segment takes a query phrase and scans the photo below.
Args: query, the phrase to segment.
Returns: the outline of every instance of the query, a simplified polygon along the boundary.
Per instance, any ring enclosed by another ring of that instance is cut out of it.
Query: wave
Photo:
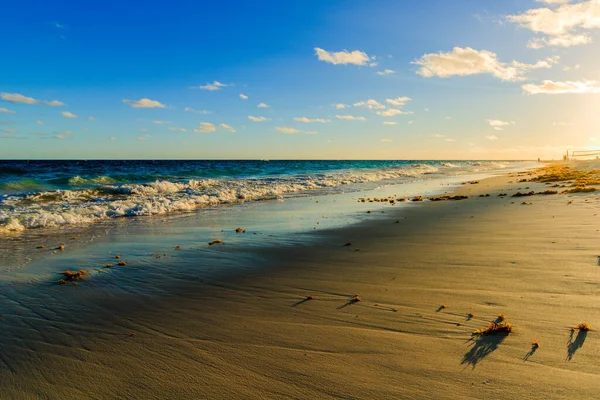
[[[424,177],[435,173],[456,174],[469,171],[464,168],[460,171],[444,172],[432,164],[417,163],[394,168],[341,170],[336,172],[326,172],[239,179],[192,179],[183,181],[159,180],[148,183],[132,183],[116,184],[116,179],[103,175],[90,178],[75,176],[68,179],[68,185],[82,188],[62,190],[49,190],[17,195],[6,195],[0,201],[0,232],[10,232],[31,229],[79,224],[88,224],[114,218],[147,216],[191,211],[204,207],[253,201],[272,200],[305,193],[341,190],[350,186],[383,181],[399,183],[417,179],[428,179]]]

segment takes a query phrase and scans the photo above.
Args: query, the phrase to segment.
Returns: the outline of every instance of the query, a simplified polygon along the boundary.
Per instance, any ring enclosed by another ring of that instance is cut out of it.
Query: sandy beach
[[[0,397],[8,399],[126,398],[131,399],[193,398],[198,399],[390,399],[597,398],[600,387],[600,311],[597,306],[600,293],[597,193],[581,193],[512,197],[516,192],[543,191],[551,185],[526,181],[533,176],[510,174],[463,185],[454,192],[469,199],[416,202],[403,207],[361,204],[365,218],[346,227],[300,233],[297,242],[286,246],[244,246],[244,235],[235,246],[212,245],[211,254],[222,262],[223,270],[217,275],[203,275],[160,258],[161,270],[139,270],[105,282],[113,288],[122,285],[145,288],[138,293],[103,290],[93,277],[73,286],[34,282],[1,286],[2,315],[0,319]],[[497,320],[500,313],[512,326],[512,333],[481,336],[471,334]],[[170,259],[181,257],[202,264],[191,248],[184,247]],[[589,332],[569,330],[582,321],[593,327]],[[123,259],[136,261],[132,255],[122,254]]]

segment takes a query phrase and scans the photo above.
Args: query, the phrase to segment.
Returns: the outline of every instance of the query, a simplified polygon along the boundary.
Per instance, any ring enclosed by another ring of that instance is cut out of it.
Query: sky
[[[600,142],[600,0],[412,0],[170,1],[105,1],[99,2],[23,0],[4,3],[0,28],[0,149],[1,159],[538,159],[560,159],[567,150],[598,149]]]

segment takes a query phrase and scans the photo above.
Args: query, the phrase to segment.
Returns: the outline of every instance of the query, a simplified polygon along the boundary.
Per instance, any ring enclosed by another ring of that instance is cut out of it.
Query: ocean
[[[76,161],[6,161],[0,161],[0,235],[12,234],[29,230],[77,225],[90,225],[100,221],[120,218],[150,216],[195,211],[217,206],[323,194],[367,190],[383,184],[402,184],[443,177],[453,177],[475,173],[497,171],[523,164],[523,161],[430,161],[418,160],[396,161],[275,161],[145,160],[114,161],[110,160]]]

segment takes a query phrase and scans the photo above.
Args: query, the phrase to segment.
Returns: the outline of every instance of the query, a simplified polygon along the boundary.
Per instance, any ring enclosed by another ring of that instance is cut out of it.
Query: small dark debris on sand
[[[217,239],[215,240],[214,240],[208,243],[209,247],[210,246],[217,244],[223,244],[223,241],[221,240]]]

